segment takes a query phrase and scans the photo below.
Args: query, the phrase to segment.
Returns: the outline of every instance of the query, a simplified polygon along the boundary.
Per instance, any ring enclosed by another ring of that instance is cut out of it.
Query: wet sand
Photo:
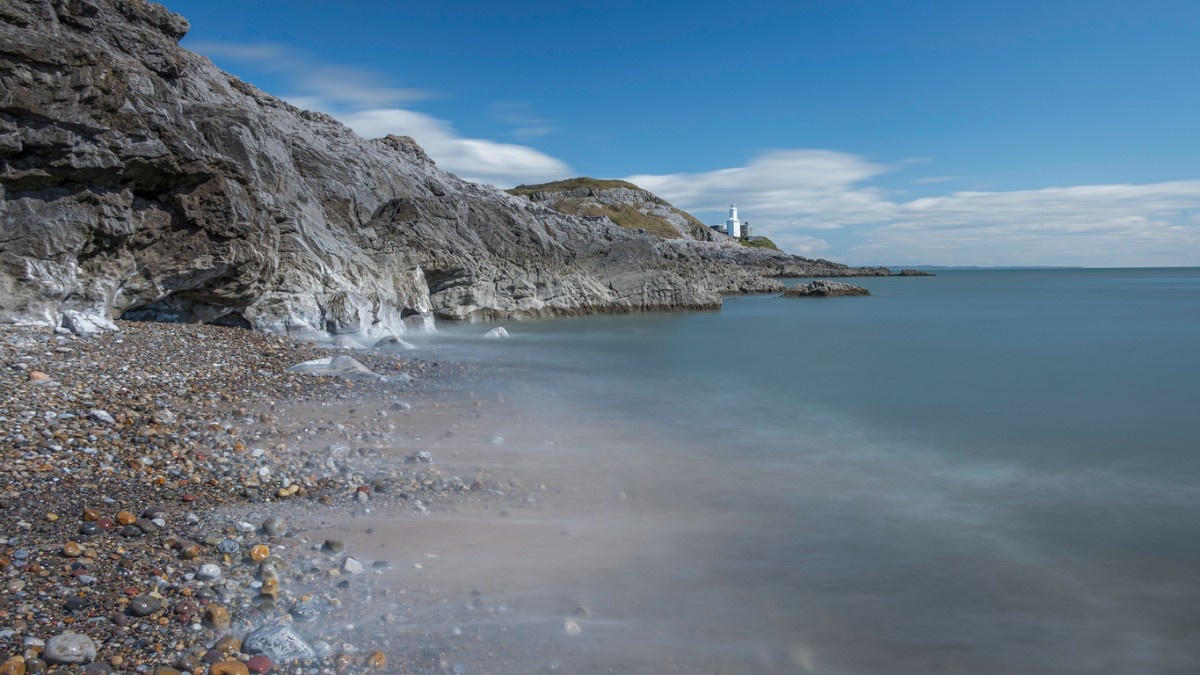
[[[759,598],[744,598],[745,589],[724,583],[737,572],[712,563],[754,553],[725,551],[730,536],[749,524],[720,508],[721,486],[695,484],[695,457],[677,441],[650,429],[611,424],[588,410],[494,394],[452,397],[426,409],[414,411],[395,461],[415,449],[429,451],[440,471],[480,483],[490,499],[416,515],[379,511],[334,521],[305,534],[313,539],[337,538],[392,565],[370,579],[371,601],[362,608],[367,616],[396,617],[395,622],[366,622],[356,628],[396,644],[412,641],[434,646],[442,670],[465,673],[610,672],[637,673],[747,673],[804,672],[807,657],[803,642],[787,639]]]

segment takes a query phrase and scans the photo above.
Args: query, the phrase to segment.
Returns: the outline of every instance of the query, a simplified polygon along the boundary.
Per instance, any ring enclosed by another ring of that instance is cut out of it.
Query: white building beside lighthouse
[[[742,234],[741,224],[737,216],[737,209],[736,204],[731,204],[730,209],[729,217],[726,222],[726,233],[730,236],[736,238],[740,238]]]

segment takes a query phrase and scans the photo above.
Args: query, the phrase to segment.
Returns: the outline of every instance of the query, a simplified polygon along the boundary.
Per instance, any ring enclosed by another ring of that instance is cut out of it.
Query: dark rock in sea
[[[301,110],[215,68],[209,60],[178,46],[190,24],[160,5],[140,0],[6,0],[0,6],[0,232],[0,322],[54,324],[82,334],[109,329],[114,318],[212,323],[303,335],[355,334],[362,344],[429,324],[430,317],[474,319],[720,306],[722,293],[779,291],[783,285],[767,276],[888,274],[883,268],[862,270],[714,241],[668,240],[603,219],[564,215],[536,202],[462,180],[438,168],[412,138],[396,136],[367,141],[326,114]]]
[[[783,297],[830,297],[853,296],[867,296],[871,294],[867,289],[842,282],[823,280],[815,280],[807,284],[800,284],[784,290]]]
[[[901,269],[897,275],[906,277],[913,276],[936,276],[932,273],[927,271],[916,269]]]

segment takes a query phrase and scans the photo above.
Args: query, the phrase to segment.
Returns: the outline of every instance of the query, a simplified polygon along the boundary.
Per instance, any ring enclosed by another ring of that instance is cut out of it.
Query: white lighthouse
[[[742,231],[740,222],[737,216],[737,209],[736,204],[731,204],[730,209],[729,217],[726,222],[726,231],[729,236],[736,238],[740,238]]]

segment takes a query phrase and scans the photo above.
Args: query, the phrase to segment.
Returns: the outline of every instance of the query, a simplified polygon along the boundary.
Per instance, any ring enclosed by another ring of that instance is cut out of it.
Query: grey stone
[[[129,610],[132,615],[141,617],[156,613],[162,609],[162,600],[153,596],[146,594],[134,597],[131,601],[129,606]]]
[[[420,451],[409,456],[405,460],[406,463],[413,463],[432,464],[434,460],[432,454],[427,451]]]
[[[262,528],[263,532],[271,536],[277,536],[285,534],[287,530],[287,523],[281,518],[276,516],[272,516],[263,521]]]
[[[384,378],[376,374],[354,358],[346,355],[337,355],[313,360],[287,367],[288,372],[305,373],[317,376],[331,376],[349,379],[356,379],[379,380]]]
[[[92,419],[107,424],[112,425],[116,423],[116,422],[112,415],[106,411],[102,410],[94,409],[88,412],[88,416]]]
[[[292,606],[289,611],[291,615],[297,622],[308,623],[316,621],[320,616],[320,611],[315,602],[311,600],[298,602]]]
[[[380,340],[373,345],[374,349],[395,353],[396,352],[402,352],[415,349],[415,346],[395,336],[390,336]]]
[[[86,635],[70,632],[52,636],[47,642],[42,656],[49,663],[81,664],[93,661],[97,656],[97,647],[94,641]]]
[[[212,581],[220,578],[222,573],[220,568],[218,565],[210,563],[201,564],[196,573],[196,578],[202,581]]]
[[[252,654],[262,653],[276,663],[284,663],[298,659],[307,659],[314,658],[316,654],[312,647],[288,626],[280,625],[268,625],[259,628],[246,635],[243,641],[243,650]]]

